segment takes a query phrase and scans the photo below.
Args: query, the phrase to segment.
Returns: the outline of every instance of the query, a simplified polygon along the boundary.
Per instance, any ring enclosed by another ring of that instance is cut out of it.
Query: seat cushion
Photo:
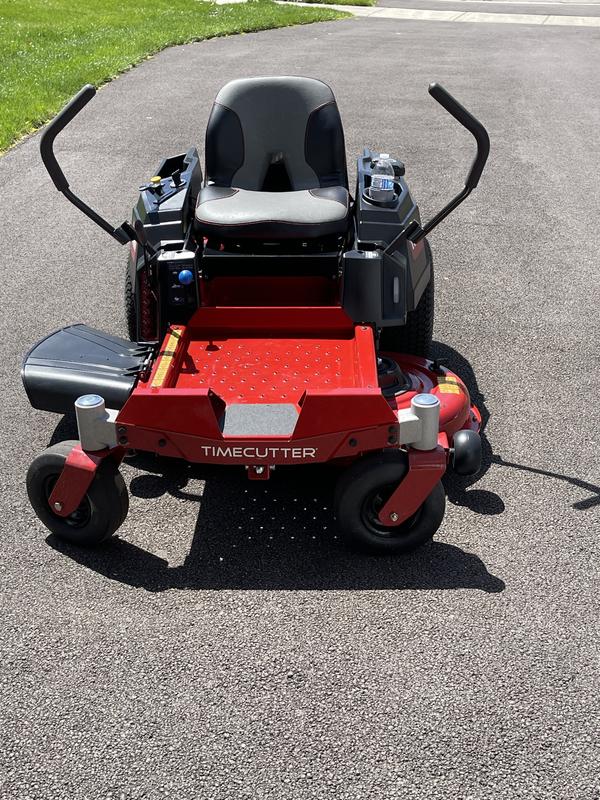
[[[267,187],[270,168],[275,162],[282,166],[290,185],[272,187],[277,191],[300,191],[318,187],[348,186],[343,128],[338,108],[331,88],[318,79],[295,76],[238,79],[226,84],[218,94],[208,122],[205,153],[207,182],[254,191],[274,190]]]
[[[200,189],[195,217],[198,233],[226,238],[258,238],[277,241],[283,239],[307,239],[344,234],[348,228],[349,192],[341,186],[286,192],[265,192],[213,186],[208,186]]]

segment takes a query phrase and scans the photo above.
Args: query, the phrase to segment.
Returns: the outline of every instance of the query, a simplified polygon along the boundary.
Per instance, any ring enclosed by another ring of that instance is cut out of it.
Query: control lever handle
[[[55,186],[74,206],[121,244],[124,244],[136,237],[131,226],[127,222],[117,228],[113,226],[69,189],[69,183],[56,158],[53,147],[55,138],[89,102],[96,95],[96,88],[88,83],[76,94],[48,125],[41,138],[40,149],[42,160]]]
[[[54,184],[59,191],[63,192],[69,188],[69,184],[55,156],[53,149],[54,141],[56,137],[89,102],[97,94],[94,85],[87,84],[75,95],[50,123],[42,135],[40,143],[40,151],[43,162]]]
[[[490,147],[489,135],[482,124],[440,84],[432,82],[428,90],[430,95],[464,127],[474,136],[477,144],[477,152],[466,180],[465,185],[471,192],[477,186],[489,155]]]

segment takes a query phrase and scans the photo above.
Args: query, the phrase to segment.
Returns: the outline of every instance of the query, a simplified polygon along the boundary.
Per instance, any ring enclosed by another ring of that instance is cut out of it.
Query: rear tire
[[[341,477],[336,490],[334,503],[335,513],[341,533],[352,547],[378,554],[408,553],[430,540],[438,529],[443,519],[445,510],[445,493],[442,485],[439,481],[414,514],[398,526],[386,526],[378,520],[378,513],[408,472],[408,459],[403,451],[385,451],[378,454],[367,456],[355,462]]]
[[[61,539],[80,546],[93,546],[109,538],[120,526],[128,514],[129,502],[127,489],[116,464],[111,458],[106,458],[101,464],[82,502],[74,512],[67,517],[61,517],[53,512],[48,502],[52,490],[62,471],[67,458],[77,441],[63,441],[49,448],[32,462],[27,475],[27,490],[31,504],[36,514],[49,531]]]
[[[157,342],[158,338],[157,333],[157,306],[155,297],[149,285],[147,276],[144,269],[137,271],[130,258],[127,265],[124,288],[124,308],[128,335],[131,341]]]
[[[136,301],[131,273],[129,265],[128,266],[125,282],[124,294],[125,316],[128,336],[131,341],[138,341],[138,327],[137,320]]]
[[[426,358],[430,351],[433,335],[434,313],[434,272],[432,255],[429,243],[425,240],[426,255],[431,271],[431,277],[415,309],[407,313],[406,323],[402,326],[396,326],[382,329],[380,337],[380,349],[385,352],[404,353]]]

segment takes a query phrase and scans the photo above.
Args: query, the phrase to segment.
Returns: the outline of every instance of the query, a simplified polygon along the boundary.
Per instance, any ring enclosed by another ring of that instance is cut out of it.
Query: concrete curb
[[[392,8],[377,6],[357,6],[338,4],[312,3],[304,3],[297,0],[275,0],[279,2],[288,2],[301,6],[315,6],[333,9],[346,12],[354,16],[384,19],[447,22],[460,22],[502,24],[513,24],[547,26],[563,26],[600,27],[600,17],[560,15],[489,12],[448,11],[404,8]]]

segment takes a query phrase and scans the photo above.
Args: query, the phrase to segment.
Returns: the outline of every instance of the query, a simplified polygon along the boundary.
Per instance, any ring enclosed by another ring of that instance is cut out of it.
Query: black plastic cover
[[[406,256],[401,251],[390,254],[379,251],[360,251],[354,250],[345,253],[343,257],[344,270],[343,275],[342,306],[353,322],[360,323],[374,324],[378,327],[405,325],[408,308],[408,295],[410,287],[410,274]]]
[[[157,194],[146,187],[142,188],[132,215],[132,225],[139,219],[144,226],[147,239],[151,245],[158,248],[162,242],[171,242],[177,247],[182,247],[186,236],[189,224],[193,220],[198,191],[202,184],[202,171],[200,166],[198,152],[194,147],[186,153],[164,159],[154,174],[161,177],[161,193]],[[175,171],[180,173],[178,186],[170,178]]]
[[[78,323],[61,329],[38,341],[25,357],[21,371],[23,383],[31,405],[37,409],[61,413],[72,411],[76,398],[87,393],[95,393],[103,396],[107,408],[120,409],[125,403],[134,387],[137,377],[153,351],[149,346],[110,335]]]

